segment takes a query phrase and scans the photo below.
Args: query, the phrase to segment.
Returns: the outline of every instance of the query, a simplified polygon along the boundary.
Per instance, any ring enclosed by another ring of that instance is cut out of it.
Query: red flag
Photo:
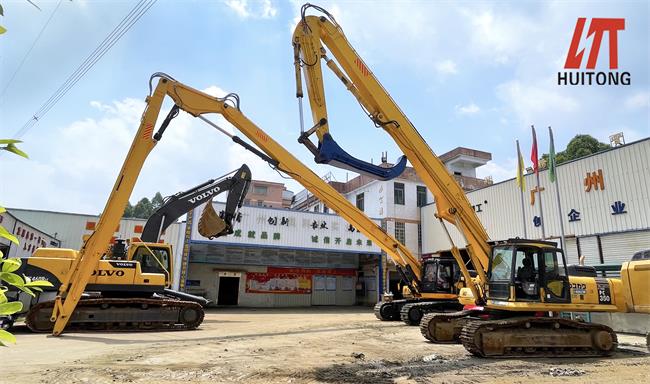
[[[531,126],[532,130],[532,134],[533,140],[531,155],[531,160],[533,164],[533,169],[536,174],[539,172],[538,163],[538,153],[536,135],[534,126]]]

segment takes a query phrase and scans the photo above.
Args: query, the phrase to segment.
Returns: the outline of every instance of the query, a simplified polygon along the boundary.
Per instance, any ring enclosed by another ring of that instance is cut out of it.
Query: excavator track
[[[374,308],[374,313],[377,318],[382,321],[400,321],[400,312],[402,307],[407,304],[416,303],[422,301],[418,299],[397,299],[399,300],[385,301],[381,301],[376,304]]]
[[[466,322],[469,321],[469,317],[482,311],[477,310],[462,310],[457,312],[445,313],[428,313],[423,316],[420,322],[420,330],[422,335],[429,341],[433,343],[460,343],[460,334]]]
[[[413,326],[421,325],[419,324],[424,315],[433,312],[455,312],[461,310],[463,306],[457,301],[424,301],[422,302],[408,303],[402,306],[400,313],[400,318],[406,325]]]
[[[94,298],[80,300],[67,326],[65,331],[109,331],[113,332],[130,331],[188,330],[197,328],[202,322],[204,317],[204,312],[202,306],[193,302],[162,298]],[[51,332],[54,325],[50,320],[54,301],[46,301],[33,306],[27,314],[25,321],[28,328],[35,332]]]
[[[525,317],[499,320],[486,320],[472,319],[463,327],[460,338],[463,345],[468,351],[474,355],[482,357],[505,358],[516,357],[581,357],[610,356],[617,348],[617,337],[611,328],[600,324],[588,323],[554,317]]]

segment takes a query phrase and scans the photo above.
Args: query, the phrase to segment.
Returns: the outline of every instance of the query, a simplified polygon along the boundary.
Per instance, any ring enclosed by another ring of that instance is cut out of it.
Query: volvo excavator
[[[430,312],[423,317],[420,324],[423,335],[434,342],[461,342],[470,353],[481,357],[596,356],[612,355],[617,345],[617,336],[610,327],[561,318],[558,312],[627,312],[650,313],[650,260],[626,262],[622,266],[620,279],[596,277],[592,268],[567,268],[564,252],[553,242],[519,238],[496,242],[491,241],[463,191],[422,137],[350,44],[334,17],[321,7],[305,4],[301,11],[301,18],[293,34],[294,62],[302,125],[302,72],[304,68],[314,127],[301,133],[299,140],[315,155],[316,162],[336,165],[379,176],[396,177],[403,168],[406,161],[403,157],[393,169],[381,170],[346,153],[335,143],[329,130],[321,64],[321,59],[358,101],[374,125],[385,130],[398,145],[435,198],[438,219],[446,232],[455,259],[467,284],[460,289],[459,300],[466,309],[453,313]],[[446,224],[454,225],[463,236],[469,262],[465,262],[447,230]],[[318,139],[317,145],[307,140],[314,132]],[[319,16],[305,14],[310,8],[320,12]],[[406,273],[407,283],[418,278]],[[328,57],[325,46],[331,51],[336,61]],[[471,276],[470,269],[476,270],[476,277]]]
[[[224,236],[233,233],[233,221],[242,205],[251,181],[250,169],[244,164],[238,169],[216,180],[212,179],[189,190],[169,196],[147,221],[140,238],[126,246],[125,240],[118,240],[106,249],[101,259],[96,264],[82,298],[72,314],[67,329],[83,331],[94,330],[167,330],[192,329],[199,326],[203,317],[203,307],[210,302],[204,298],[172,290],[173,257],[171,245],[158,242],[161,234],[181,216],[199,205],[207,204],[198,224],[199,233],[208,238]],[[48,280],[54,285],[33,297],[19,291],[11,292],[9,296],[14,300],[22,301],[24,310],[17,316],[25,316],[25,323],[30,330],[37,332],[50,332],[54,324],[50,320],[56,292],[71,271],[76,252],[68,249],[40,248],[30,257],[24,258],[18,272],[34,280]],[[212,205],[213,198],[226,190],[228,194],[225,210],[217,214]]]
[[[181,110],[197,117],[227,136],[234,142],[257,156],[279,172],[283,172],[297,181],[351,224],[393,258],[402,260],[405,265],[412,260],[417,260],[407,249],[328,184],[243,114],[240,108],[240,99],[237,94],[231,93],[222,98],[212,96],[183,84],[163,73],[155,73],[150,80],[150,93],[146,100],[146,107],[127,159],[113,191],[117,196],[109,200],[123,207],[129,196],[121,188],[132,188],[137,176],[136,170],[141,169],[148,154],[162,138],[171,121]],[[86,252],[86,258],[76,259],[76,268],[65,284],[61,284],[51,318],[54,322],[53,335],[60,335],[66,327],[89,281],[93,275],[93,267],[101,257],[99,248],[96,252]],[[219,114],[256,145],[251,145],[240,137],[230,133],[207,118],[208,114]],[[172,98],[174,106],[155,132],[156,123],[163,101],[167,98]],[[158,79],[157,86],[153,86],[154,79]],[[88,240],[86,247],[93,238]]]

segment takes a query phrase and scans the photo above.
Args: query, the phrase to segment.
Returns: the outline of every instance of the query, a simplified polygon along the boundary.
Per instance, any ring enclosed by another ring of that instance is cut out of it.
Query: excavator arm
[[[306,3],[301,9],[301,19],[294,31],[293,40],[297,90],[296,94],[302,108],[302,79],[304,75],[314,126],[302,132],[298,141],[307,146],[317,157],[332,139],[329,129],[321,60],[328,67],[358,101],[375,126],[384,129],[395,141],[411,163],[419,176],[433,193],[437,208],[437,217],[457,227],[465,238],[468,252],[482,286],[487,282],[488,257],[490,250],[487,233],[479,220],[461,188],[415,128],[354,49],[333,17],[322,8]],[[466,281],[471,281],[470,272],[453,242],[452,252]],[[309,8],[321,11],[322,16],[305,15]],[[469,284],[475,299],[481,298],[476,286]],[[318,139],[318,146],[311,142],[309,136],[315,133]],[[360,160],[348,161],[346,168],[353,168]],[[327,56],[326,46],[336,61]],[[365,173],[363,168],[358,168],[357,172]]]
[[[212,237],[219,237],[234,233],[232,222],[243,202],[251,181],[251,173],[248,165],[244,164],[231,176],[223,177],[219,179],[212,179],[186,191],[177,193],[165,199],[162,206],[155,211],[145,224],[141,237],[143,242],[157,242],[161,233],[181,216],[199,205],[204,204],[223,192],[228,191],[228,195],[225,209],[220,215],[223,222],[222,229]]]
[[[144,162],[153,148],[161,139],[171,120],[182,110],[204,121],[228,136],[236,143],[252,152],[278,170],[288,174],[379,246],[394,260],[399,260],[406,274],[410,275],[410,287],[415,295],[419,294],[417,287],[421,273],[421,268],[417,260],[406,247],[389,235],[385,231],[278,143],[246,117],[239,108],[239,97],[235,94],[230,94],[223,98],[217,98],[183,84],[164,74],[156,73],[151,78],[160,78],[157,85],[146,99],[146,109],[141,119],[141,123],[97,227],[80,252],[73,267],[73,271],[62,284],[58,293],[51,320],[55,322],[53,334],[58,336],[62,333],[84,290],[95,266],[118,224]],[[258,147],[253,146],[235,135],[229,133],[206,118],[207,114],[220,114]],[[155,134],[154,128],[165,97],[169,97],[176,103]]]

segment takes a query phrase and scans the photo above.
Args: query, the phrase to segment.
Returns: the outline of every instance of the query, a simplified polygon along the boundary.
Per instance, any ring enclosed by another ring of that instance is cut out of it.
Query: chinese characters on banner
[[[246,293],[281,293],[304,294],[310,294],[312,290],[312,279],[313,275],[342,276],[356,276],[356,271],[352,269],[334,269],[312,268],[294,268],[268,267],[266,272],[246,272]]]

